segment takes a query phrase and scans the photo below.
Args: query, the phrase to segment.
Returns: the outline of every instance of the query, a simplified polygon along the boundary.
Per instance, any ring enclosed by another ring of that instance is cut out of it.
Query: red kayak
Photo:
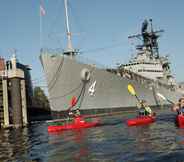
[[[77,129],[86,128],[93,127],[99,125],[100,122],[97,119],[93,121],[87,121],[87,119],[84,119],[84,118],[80,116],[81,117],[75,117],[74,119],[62,122],[58,123],[60,124],[56,123],[51,123],[53,124],[48,126],[48,131],[51,132],[59,131],[64,130]]]
[[[176,120],[178,127],[183,128],[184,128],[184,115],[180,114],[178,116],[177,114]]]
[[[127,120],[127,125],[130,126],[144,125],[149,124],[155,122],[155,116],[139,116],[139,117],[132,119]]]

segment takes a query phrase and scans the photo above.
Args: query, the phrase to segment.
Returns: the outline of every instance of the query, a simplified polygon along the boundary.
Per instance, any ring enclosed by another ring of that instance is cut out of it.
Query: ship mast
[[[67,37],[67,48],[65,52],[64,53],[64,54],[69,55],[74,55],[75,53],[75,52],[72,46],[72,42],[71,38],[72,34],[70,31],[69,23],[68,8],[67,0],[64,0],[65,14],[66,29]]]
[[[143,43],[142,45],[138,45],[137,48],[139,50],[143,50],[144,46],[148,51],[152,52],[150,54],[151,57],[155,56],[153,57],[159,58],[158,42],[157,41],[160,35],[158,34],[164,32],[164,30],[160,30],[156,31],[153,30],[152,19],[149,19],[149,20],[151,27],[151,31],[148,31],[147,29],[149,24],[147,20],[144,21],[142,25],[142,27],[141,34],[134,35],[127,37],[130,38],[136,38],[140,39]]]

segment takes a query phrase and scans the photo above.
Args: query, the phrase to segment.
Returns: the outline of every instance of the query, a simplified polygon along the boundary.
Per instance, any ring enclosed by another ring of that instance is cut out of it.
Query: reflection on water
[[[18,159],[23,154],[27,155],[27,152],[29,145],[28,137],[29,139],[28,133],[28,129],[26,128],[24,129],[9,130],[1,131],[0,134],[0,145],[1,143],[0,152],[0,160],[6,160],[7,158],[11,160],[16,159]]]
[[[76,130],[74,131],[61,132],[53,133],[49,133],[49,144],[54,146],[58,146],[59,147],[55,147],[54,151],[52,151],[48,160],[49,161],[53,161],[54,158],[54,161],[70,161],[74,160],[76,161],[80,161],[86,157],[87,157],[88,153],[88,150],[85,137],[86,137],[85,130]],[[63,145],[63,147],[59,146],[62,145]]]
[[[3,130],[0,131],[0,161],[35,162],[67,162],[65,161],[74,162],[101,161],[105,162],[108,161],[130,162],[141,161],[152,161],[156,162],[161,161],[180,162],[184,161],[184,129],[180,129],[176,127],[174,121],[175,115],[165,110],[161,110],[156,114],[159,114],[156,122],[150,125],[135,127],[127,127],[124,119],[135,114],[128,114],[121,116],[108,117],[103,118],[103,126],[87,129],[72,131],[63,131],[55,133],[48,133],[46,123],[42,122],[33,124],[28,128],[21,129]]]

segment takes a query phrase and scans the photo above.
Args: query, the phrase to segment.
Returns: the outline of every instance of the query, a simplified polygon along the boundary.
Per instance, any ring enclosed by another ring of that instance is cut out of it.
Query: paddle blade
[[[161,94],[159,93],[157,93],[157,96],[164,100],[170,102],[168,103],[174,104],[174,102],[170,100]]]
[[[161,95],[163,94],[157,93],[157,96],[166,101],[167,99],[166,100],[165,96]]]
[[[130,93],[131,94],[135,96],[136,96],[136,93],[134,87],[130,84],[128,84],[128,90]]]
[[[70,102],[70,106],[73,107],[76,105],[77,101],[77,100],[76,96],[73,96]]]

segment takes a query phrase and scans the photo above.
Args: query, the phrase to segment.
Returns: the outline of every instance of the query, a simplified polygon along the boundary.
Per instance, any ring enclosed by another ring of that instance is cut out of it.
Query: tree
[[[48,110],[49,109],[50,109],[49,103],[48,99],[43,90],[39,87],[35,87],[33,91],[33,102],[35,107],[38,107],[43,108]]]

